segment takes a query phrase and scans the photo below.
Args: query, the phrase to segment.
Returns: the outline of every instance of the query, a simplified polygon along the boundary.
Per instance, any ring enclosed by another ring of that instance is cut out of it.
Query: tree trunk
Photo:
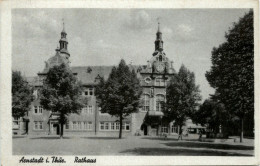
[[[122,114],[120,114],[120,125],[119,138],[120,140],[122,137],[122,123],[123,117],[122,119]]]
[[[64,124],[62,122],[60,125],[60,138],[63,138],[63,128]]]
[[[243,140],[243,118],[240,118],[241,124],[241,128],[240,141],[242,144]]]
[[[63,128],[65,119],[65,115],[64,114],[60,114],[60,138],[63,138]]]
[[[179,133],[178,140],[181,139],[182,141],[182,133],[183,135],[182,130],[182,125],[179,125]]]

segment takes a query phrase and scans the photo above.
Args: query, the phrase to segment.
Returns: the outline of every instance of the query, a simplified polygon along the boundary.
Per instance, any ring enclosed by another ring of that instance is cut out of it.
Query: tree
[[[43,107],[45,109],[59,114],[60,133],[60,136],[62,139],[63,135],[63,127],[67,120],[67,118],[68,114],[73,113],[79,113],[79,110],[86,104],[86,100],[81,96],[82,89],[81,85],[73,74],[69,67],[64,64],[62,64],[58,66],[55,66],[48,71],[45,79],[43,85],[40,96],[40,103]]]
[[[134,70],[130,71],[129,67],[126,65],[124,60],[122,59],[118,67],[113,67],[108,79],[107,80],[101,79],[99,84],[96,89],[96,95],[99,102],[99,107],[101,108],[101,112],[106,113],[119,118],[120,125],[119,138],[122,138],[122,127],[123,119],[133,113],[138,111],[139,103],[140,98],[142,91],[139,81],[136,74]]]
[[[199,105],[199,103],[198,103],[201,99],[200,93],[199,86],[195,85],[195,77],[194,73],[189,71],[184,65],[182,65],[179,71],[176,75],[172,77],[166,89],[166,103],[163,103],[164,111],[164,115],[170,119],[175,121],[175,123],[179,126],[180,130],[179,129],[180,132],[185,121]]]
[[[13,71],[12,74],[12,116],[15,117],[19,118],[24,116],[30,109],[30,105],[33,100],[33,89],[25,80],[21,75],[22,74],[18,71]]]
[[[227,127],[227,123],[229,119],[229,115],[227,111],[225,109],[223,104],[218,102],[218,101],[211,99],[206,99],[202,105],[200,105],[199,109],[194,112],[192,116],[192,121],[198,124],[205,125],[207,125],[208,129],[210,129],[215,134],[221,131],[219,131],[220,124],[222,129],[225,127]]]
[[[240,143],[243,141],[243,121],[245,116],[249,113],[254,111],[254,38],[253,31],[254,33],[253,22],[253,10],[250,10],[244,17],[240,19],[238,23],[234,23],[233,27],[225,34],[226,41],[217,48],[213,48],[211,57],[212,65],[211,69],[206,73],[206,77],[211,86],[216,89],[216,91],[219,95],[219,100],[224,104],[226,109],[234,116],[239,117],[241,125]]]

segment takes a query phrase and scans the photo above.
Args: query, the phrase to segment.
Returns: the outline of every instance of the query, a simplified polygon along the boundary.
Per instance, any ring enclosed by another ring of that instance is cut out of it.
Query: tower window
[[[159,56],[159,61],[162,61],[162,55]]]
[[[146,94],[144,95],[143,96],[144,104],[142,108],[143,111],[149,111],[150,105],[150,96]]]
[[[156,111],[157,111],[161,112],[162,110],[162,104],[161,103],[166,100],[165,99],[164,95],[158,94],[160,95],[156,95]]]
[[[155,86],[165,86],[166,84],[164,79],[160,78],[156,78],[155,82]]]

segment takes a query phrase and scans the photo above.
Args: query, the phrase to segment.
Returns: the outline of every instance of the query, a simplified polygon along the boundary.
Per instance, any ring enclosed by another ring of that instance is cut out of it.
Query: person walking
[[[179,136],[178,135],[178,140],[181,139],[182,141],[182,137],[183,129],[180,129]]]
[[[202,130],[200,128],[199,133],[199,139],[203,138],[202,137]]]

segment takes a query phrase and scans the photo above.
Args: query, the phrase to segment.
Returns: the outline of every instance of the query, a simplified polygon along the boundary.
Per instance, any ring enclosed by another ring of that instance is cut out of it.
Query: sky
[[[225,32],[232,28],[233,22],[237,22],[250,9],[12,9],[12,69],[21,71],[24,76],[35,76],[44,69],[45,61],[55,54],[63,24],[62,19],[64,19],[68,42],[69,42],[68,49],[70,53],[71,66],[118,65],[119,61],[123,58],[127,64],[140,65],[146,65],[154,50],[154,44],[159,20],[163,37],[164,45],[164,50],[168,58],[174,62],[173,65],[177,72],[182,64],[186,66],[191,71],[195,73],[196,84],[200,86],[201,93],[203,100],[209,97],[209,94],[214,94],[214,89],[211,88],[205,77],[205,73],[210,70],[211,65],[211,52],[214,47],[218,47],[221,43],[225,42]]]

